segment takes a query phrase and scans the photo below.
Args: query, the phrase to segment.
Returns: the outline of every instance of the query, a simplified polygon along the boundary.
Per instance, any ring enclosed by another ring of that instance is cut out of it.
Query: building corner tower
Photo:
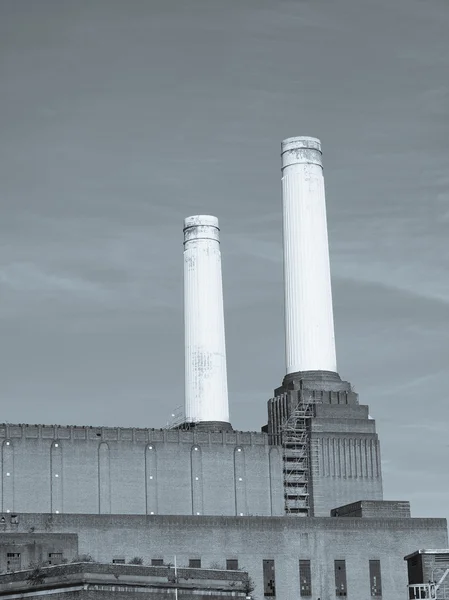
[[[229,420],[229,414],[223,300],[221,259],[218,218],[207,215],[199,215],[186,218],[184,222],[184,308],[185,330],[185,426],[212,431],[232,429]]]
[[[337,371],[324,182],[320,139],[310,137],[293,137],[282,141],[282,185],[286,374],[280,387],[275,390],[275,396],[268,403],[268,424],[266,428],[271,443],[283,447],[284,505],[286,514],[302,516],[329,516],[332,508],[360,500],[382,500],[382,482],[379,444],[374,420],[368,418],[368,407],[359,405],[358,396],[347,381],[342,381]]]

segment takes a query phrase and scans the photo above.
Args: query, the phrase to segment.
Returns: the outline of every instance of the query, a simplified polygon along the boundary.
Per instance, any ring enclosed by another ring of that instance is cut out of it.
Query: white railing
[[[410,600],[420,600],[424,599],[437,600],[449,600],[449,585],[439,585],[435,583],[429,583],[425,584],[421,583],[422,584],[413,584],[408,586],[408,591],[407,598]]]

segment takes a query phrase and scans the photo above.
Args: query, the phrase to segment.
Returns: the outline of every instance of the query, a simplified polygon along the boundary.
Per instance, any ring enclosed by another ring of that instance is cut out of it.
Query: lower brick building
[[[91,555],[94,560],[103,563],[126,563],[136,556],[142,557],[144,565],[178,564],[179,568],[224,569],[244,569],[254,583],[254,597],[258,600],[278,598],[289,600],[345,597],[366,600],[377,597],[387,600],[396,600],[404,597],[408,581],[404,558],[418,547],[448,547],[447,520],[411,518],[404,503],[365,502],[360,508],[342,509],[343,514],[353,513],[360,516],[294,518],[290,517],[244,517],[136,515],[22,514],[5,515],[4,534],[60,535],[59,551],[64,555],[73,547],[71,535],[78,535],[78,553]]]

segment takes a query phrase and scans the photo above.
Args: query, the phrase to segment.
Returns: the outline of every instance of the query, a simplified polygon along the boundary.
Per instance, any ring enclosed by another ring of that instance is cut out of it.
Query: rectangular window
[[[125,564],[125,558],[113,558],[112,563],[115,564]]]
[[[194,559],[189,559],[189,568],[201,568],[201,559],[196,558]]]
[[[63,553],[61,552],[54,552],[48,554],[48,564],[51,565],[58,565],[62,563],[63,559]]]
[[[152,559],[151,560],[151,565],[154,566],[164,566],[164,560],[161,558],[154,558]]]
[[[16,571],[21,569],[21,554],[19,553],[14,553],[8,552],[7,555],[7,571]]]
[[[380,560],[370,560],[369,563],[370,583],[371,595],[373,597],[382,597],[381,575],[381,571]]]
[[[334,563],[335,574],[335,578],[336,596],[341,597],[346,597],[347,595],[346,565],[344,560],[335,560]]]
[[[311,573],[311,564],[310,560],[300,560],[299,563],[300,589],[300,597],[308,597],[312,596]]]
[[[275,584],[275,565],[274,560],[268,559],[263,561],[263,572],[264,594],[265,597],[273,597],[276,595]]]
[[[226,562],[226,569],[229,570],[238,570],[238,560],[236,559],[227,559]]]

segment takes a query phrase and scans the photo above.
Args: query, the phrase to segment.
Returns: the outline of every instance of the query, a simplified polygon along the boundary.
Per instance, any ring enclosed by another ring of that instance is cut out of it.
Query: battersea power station
[[[391,600],[408,597],[405,556],[424,548],[448,548],[446,519],[412,518],[408,501],[383,501],[380,445],[375,422],[349,382],[339,377],[336,357],[321,141],[310,136],[284,139],[281,150],[285,321],[285,373],[280,373],[271,399],[267,390],[267,422],[258,433],[235,431],[229,412],[219,224],[215,216],[201,215],[184,219],[185,409],[182,420],[165,429],[11,424],[0,425],[2,471],[1,475],[0,570],[17,573],[40,561],[52,565],[88,555],[99,564],[120,565],[140,556],[161,580],[172,564],[185,573],[189,568],[211,573],[241,570],[248,574],[246,598],[296,600],[303,598],[327,600],[342,596],[362,600],[375,597]],[[18,598],[28,595],[23,592],[13,594],[13,583],[0,583],[0,595]],[[164,593],[177,599],[182,586],[180,582]],[[229,583],[228,597],[240,596]],[[67,587],[65,599],[78,597]],[[103,599],[116,593],[104,592]]]

